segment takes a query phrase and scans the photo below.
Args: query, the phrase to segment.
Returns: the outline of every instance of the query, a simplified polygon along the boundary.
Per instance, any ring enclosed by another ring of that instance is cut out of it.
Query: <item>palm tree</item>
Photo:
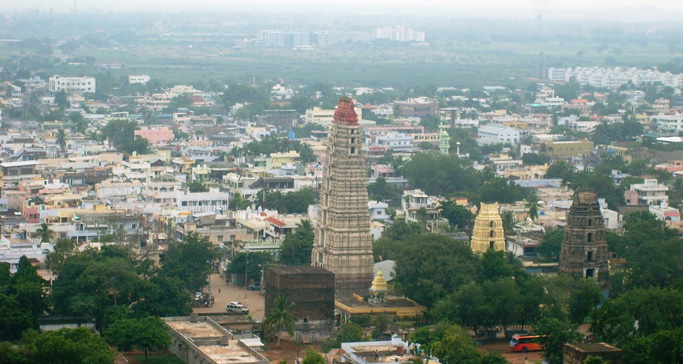
[[[294,335],[295,324],[297,319],[295,315],[290,312],[294,308],[294,304],[288,300],[286,296],[279,296],[275,301],[274,307],[272,307],[266,316],[263,324],[264,332],[268,333],[277,332],[277,342],[276,346],[280,348],[281,331],[285,330],[290,335]]]
[[[538,217],[538,213],[540,205],[540,202],[538,197],[536,193],[534,192],[529,195],[526,199],[525,206],[528,210],[528,213],[529,217],[532,221],[536,219]]]
[[[52,235],[53,231],[51,230],[50,229],[47,223],[41,223],[40,227],[36,230],[36,235],[41,238],[41,243],[49,243],[52,239]]]
[[[58,130],[56,136],[56,141],[55,139],[56,144],[60,146],[61,149],[65,154],[68,140],[68,138],[64,129],[63,128]]]
[[[517,222],[513,211],[511,210],[503,210],[501,214],[501,217],[503,225],[504,232],[506,236],[509,235],[513,235],[515,234],[515,230],[514,230],[517,225]]]

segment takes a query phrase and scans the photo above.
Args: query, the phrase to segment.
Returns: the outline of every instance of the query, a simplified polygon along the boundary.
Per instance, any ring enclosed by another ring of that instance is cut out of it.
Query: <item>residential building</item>
[[[328,126],[333,122],[335,111],[334,109],[323,109],[319,107],[314,107],[311,109],[307,109],[305,115],[305,123],[313,123]],[[360,108],[354,107],[354,113],[360,117],[358,118],[362,118],[362,109]]]
[[[48,88],[50,92],[57,92],[61,91],[72,92],[81,92],[96,93],[96,82],[95,78],[83,76],[84,77],[67,77],[56,75],[49,78],[49,86]]]
[[[187,190],[176,190],[176,203],[178,211],[188,211],[193,213],[204,212],[225,213],[229,210],[230,192],[222,192],[217,188],[210,188],[208,192],[190,192]]]
[[[129,74],[128,79],[129,84],[143,84],[143,85],[150,81],[150,76],[148,75],[130,75]]]
[[[658,183],[657,179],[644,179],[644,183],[640,184],[631,184],[628,191],[625,192],[626,205],[635,206],[637,205],[642,206],[658,205],[662,203],[668,203],[668,197],[667,192],[669,191],[669,187]]]
[[[594,148],[594,144],[591,140],[569,141],[564,141],[546,140],[541,149],[541,152],[543,152],[552,158],[569,158],[574,156],[585,155]]]
[[[477,135],[477,142],[479,145],[502,144],[510,144],[515,145],[519,144],[520,132],[514,128],[488,124],[478,128]]]
[[[158,127],[143,127],[140,129],[134,131],[134,137],[138,138],[139,137],[147,139],[149,143],[153,145],[162,144],[166,144],[174,139],[173,130],[168,127],[164,126]]]
[[[199,317],[192,313],[192,317],[167,317],[163,318],[170,332],[172,344],[168,349],[186,364],[215,364],[234,363],[269,364],[269,360],[262,355],[258,350],[263,345],[258,338],[254,338],[253,334],[247,335],[240,335],[234,334],[210,317]]]
[[[400,116],[407,118],[416,117],[422,118],[423,117],[432,115],[437,116],[439,115],[439,106],[438,101],[427,97],[420,97],[416,98],[412,98],[404,101],[396,101],[393,106],[398,108]]]

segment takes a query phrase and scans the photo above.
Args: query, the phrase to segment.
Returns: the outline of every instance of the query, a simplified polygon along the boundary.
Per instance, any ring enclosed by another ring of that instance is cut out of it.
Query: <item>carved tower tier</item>
[[[609,255],[608,246],[606,241],[604,220],[600,208],[596,192],[589,189],[580,189],[575,193],[572,205],[567,215],[567,221],[564,231],[564,238],[561,246],[559,271],[572,276],[576,279],[585,277],[595,279],[601,288],[607,288],[609,275],[608,270],[608,259]]]
[[[314,246],[312,254],[312,264],[327,269],[335,274],[335,293],[337,297],[348,297],[353,294],[366,295],[373,279],[372,241],[370,231],[370,218],[368,210],[367,176],[362,148],[361,129],[350,98],[341,97],[329,133],[326,158],[324,166]]]

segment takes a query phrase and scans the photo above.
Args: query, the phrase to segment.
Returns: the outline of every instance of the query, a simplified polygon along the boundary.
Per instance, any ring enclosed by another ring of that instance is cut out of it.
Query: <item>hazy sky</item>
[[[95,11],[101,12],[118,11],[156,10],[166,12],[194,10],[198,11],[248,9],[252,10],[256,8],[272,9],[292,6],[297,8],[310,7],[321,9],[327,6],[336,7],[346,7],[358,9],[370,7],[375,8],[384,8],[389,12],[393,9],[410,7],[489,8],[493,9],[510,8],[538,11],[548,11],[590,9],[602,9],[647,8],[653,9],[683,11],[683,1],[679,0],[571,0],[474,0],[465,1],[449,0],[346,0],[342,2],[334,0],[226,0],[77,0],[77,9],[84,12]],[[56,12],[68,12],[73,8],[74,0],[2,0],[0,4],[0,10],[52,10]]]

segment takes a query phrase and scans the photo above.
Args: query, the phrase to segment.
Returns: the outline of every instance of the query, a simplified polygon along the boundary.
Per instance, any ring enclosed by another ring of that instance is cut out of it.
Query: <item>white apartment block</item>
[[[669,115],[663,114],[659,114],[652,117],[652,121],[657,125],[657,129],[662,135],[667,136],[671,135],[678,136],[680,131],[683,131],[683,114],[674,114]]]
[[[151,79],[149,75],[129,75],[128,78],[129,84],[145,84],[151,80],[149,79]]]
[[[548,79],[554,81],[567,82],[574,78],[583,86],[589,85],[595,87],[616,89],[630,81],[636,85],[660,82],[664,85],[677,88],[683,86],[683,75],[664,72],[654,69],[623,68],[619,67],[609,68],[590,67],[586,68],[582,67],[577,67],[573,68],[549,68],[547,74]]]
[[[630,185],[629,189],[625,194],[626,204],[632,206],[636,205],[641,206],[659,205],[663,203],[668,205],[668,197],[667,192],[669,191],[669,187],[658,183],[658,179],[644,179],[644,183],[640,184],[634,184]]]
[[[407,28],[400,26],[394,27],[386,26],[388,27],[374,28],[373,31],[373,39],[387,39],[393,41],[397,41],[406,42],[410,41],[425,42],[425,33],[423,32],[417,31],[411,28]]]
[[[520,135],[518,130],[514,128],[495,125],[486,125],[479,128],[477,133],[479,137],[477,141],[479,145],[483,145],[503,143],[508,143],[514,145],[518,144]]]
[[[84,77],[65,77],[56,75],[49,78],[49,86],[48,88],[50,92],[57,92],[61,91],[70,92],[85,92],[92,93],[96,92],[96,82],[95,78],[83,76]]]
[[[193,193],[186,190],[176,190],[176,203],[179,211],[188,211],[194,213],[204,212],[225,213],[229,210],[229,204],[230,196],[229,192],[220,192],[220,190],[216,188],[210,188],[208,192],[199,192]]]
[[[327,126],[331,125],[336,109],[323,109],[319,107],[314,107],[311,109],[307,109],[305,115],[305,123],[313,123],[322,125]],[[362,109],[355,106],[354,110],[360,119],[362,119]]]

